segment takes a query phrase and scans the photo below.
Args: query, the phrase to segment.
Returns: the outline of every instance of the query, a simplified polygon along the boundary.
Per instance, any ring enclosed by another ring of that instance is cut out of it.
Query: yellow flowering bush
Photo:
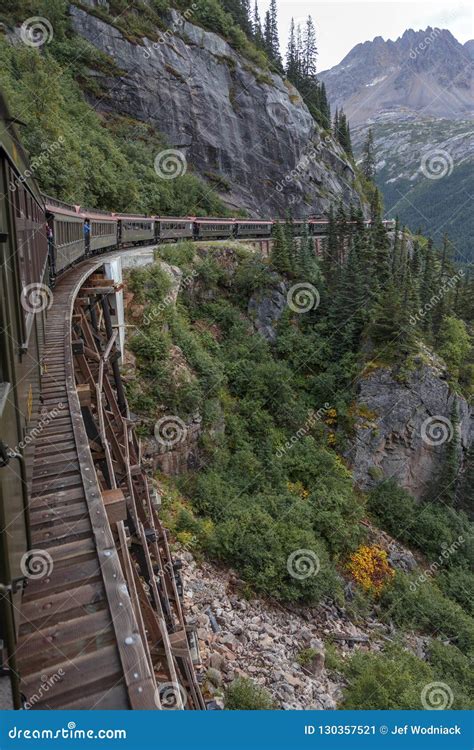
[[[309,490],[306,489],[300,481],[295,482],[287,481],[287,488],[291,494],[297,495],[302,499],[306,499],[309,495]]]
[[[380,594],[384,586],[394,576],[394,571],[388,561],[386,551],[377,545],[368,546],[363,544],[352,554],[347,567],[356,582],[366,591],[376,594]]]

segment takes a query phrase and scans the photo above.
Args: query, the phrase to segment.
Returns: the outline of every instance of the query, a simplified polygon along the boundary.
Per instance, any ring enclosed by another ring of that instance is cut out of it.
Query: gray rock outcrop
[[[256,331],[268,342],[274,342],[276,339],[276,326],[286,306],[286,288],[284,283],[280,282],[274,289],[266,290],[260,290],[252,295],[248,304],[248,313],[253,322]]]
[[[124,75],[112,78],[93,72],[109,95],[101,99],[88,95],[97,111],[111,111],[149,123],[166,136],[170,147],[181,150],[190,167],[211,181],[228,205],[246,208],[251,215],[284,215],[289,203],[293,205],[294,216],[325,213],[333,201],[358,204],[360,199],[353,186],[353,170],[342,149],[333,138],[317,126],[295,88],[276,75],[257,69],[220,37],[186,21],[175,11],[170,11],[169,30],[160,43],[144,39],[144,46],[131,43],[115,27],[71,4],[70,11],[74,30],[102,52],[110,56]]]
[[[444,371],[440,367],[422,364],[401,382],[396,379],[393,372],[386,368],[377,369],[359,381],[356,408],[356,438],[348,456],[353,468],[355,481],[362,489],[369,489],[382,479],[393,477],[406,489],[417,498],[421,498],[439,471],[448,440],[453,439],[453,430],[450,422],[453,402],[457,401],[459,416],[459,436],[463,455],[474,437],[474,415],[466,400],[451,391]]]

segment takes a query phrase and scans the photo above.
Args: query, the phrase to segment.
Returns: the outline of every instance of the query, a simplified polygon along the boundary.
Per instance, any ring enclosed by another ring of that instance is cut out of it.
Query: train
[[[52,279],[80,260],[101,252],[146,244],[155,244],[183,241],[224,240],[258,240],[271,238],[276,224],[283,220],[263,220],[214,217],[187,217],[151,216],[98,211],[77,205],[71,205],[44,195],[45,213],[49,243],[49,260]],[[300,236],[306,223],[310,236],[321,237],[327,232],[328,219],[294,219],[291,224],[293,235]],[[385,224],[389,229],[394,223],[386,220]]]

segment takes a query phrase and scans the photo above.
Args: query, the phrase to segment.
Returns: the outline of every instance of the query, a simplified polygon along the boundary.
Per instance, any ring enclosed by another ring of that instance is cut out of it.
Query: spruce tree
[[[299,65],[296,35],[296,29],[293,17],[291,20],[288,44],[286,58],[286,74],[289,80],[295,85],[297,84],[299,71]]]
[[[359,341],[365,322],[365,293],[360,264],[355,243],[353,242],[349,251],[347,259],[339,276],[331,310],[331,320],[335,330],[339,332],[339,343],[336,348],[337,353],[340,357],[346,350],[357,351]]]
[[[436,286],[436,271],[432,240],[430,238],[422,254],[422,273],[420,287],[420,306],[422,318],[421,326],[423,331],[428,332],[432,331],[433,310],[432,305],[432,301],[435,294]]]
[[[362,171],[367,180],[373,180],[375,176],[375,157],[373,135],[372,129],[369,128],[366,140],[364,145],[362,159]]]
[[[464,468],[460,479],[459,490],[456,504],[458,508],[466,513],[470,519],[474,519],[474,440],[470,446],[467,452]]]
[[[303,40],[302,73],[305,78],[310,79],[315,79],[317,70],[317,53],[316,32],[314,22],[311,16],[308,16],[306,23]]]
[[[334,287],[338,266],[338,240],[337,227],[333,207],[331,206],[328,218],[328,223],[327,234],[323,242],[323,260],[322,264],[323,268],[323,273],[329,291],[331,291]]]
[[[253,36],[256,46],[261,49],[265,49],[265,42],[262,27],[257,0],[255,0],[252,25],[253,31]]]
[[[371,323],[369,331],[372,339],[377,348],[382,350],[388,349],[393,352],[393,346],[397,344],[400,334],[401,307],[400,292],[394,284],[390,282],[387,286],[381,293],[373,312],[373,319]]]
[[[445,452],[441,470],[438,480],[432,490],[432,499],[442,504],[454,506],[455,502],[460,464],[460,445],[459,422],[459,413],[456,399],[452,407],[450,417],[452,437],[445,444]]]
[[[270,257],[272,266],[279,272],[283,274],[291,273],[292,266],[289,247],[282,224],[278,221],[274,228],[273,235],[273,245],[271,255]]]

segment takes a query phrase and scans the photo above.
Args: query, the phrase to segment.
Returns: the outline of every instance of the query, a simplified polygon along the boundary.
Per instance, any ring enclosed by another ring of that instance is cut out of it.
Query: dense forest
[[[472,505],[472,456],[463,475],[459,477],[461,454],[458,435],[449,444],[438,473],[421,506],[392,480],[382,481],[367,495],[356,490],[343,455],[353,436],[357,408],[354,399],[356,381],[375,368],[391,368],[401,382],[434,349],[449,365],[452,388],[468,395],[472,390],[472,284],[452,266],[448,241],[437,251],[427,240],[398,229],[388,236],[377,212],[373,229],[366,229],[360,215],[348,216],[340,206],[331,223],[322,259],[316,260],[306,240],[294,244],[290,223],[278,230],[269,261],[226,243],[211,250],[187,244],[160,248],[159,258],[180,267],[192,283],[184,288],[176,306],[163,304],[171,286],[168,274],[159,267],[132,272],[130,287],[148,312],[131,344],[139,368],[129,384],[132,408],[145,417],[143,430],[163,413],[175,414],[187,424],[197,412],[203,418],[202,461],[198,471],[183,473],[176,483],[164,480],[166,520],[178,538],[194,550],[236,568],[252,590],[285,602],[315,603],[328,597],[362,618],[371,612],[398,627],[396,642],[381,655],[357,655],[348,663],[341,663],[334,651],[334,669],[344,671],[349,683],[344,708],[418,708],[420,684],[430,678],[456,682],[456,707],[472,705],[469,679],[474,633],[473,613],[472,534],[464,509]],[[391,569],[380,550],[366,543],[366,518],[431,562],[437,560],[440,548],[465,540],[440,574],[419,584],[419,575]],[[273,289],[282,281],[291,288],[303,283],[305,315],[290,305],[278,323],[276,340],[272,345],[254,331],[247,312],[250,296]],[[316,555],[323,574],[296,581],[288,572],[285,560],[297,548]],[[404,631],[432,635],[426,662],[403,650]],[[344,583],[352,574],[360,584],[347,600]],[[176,351],[186,362],[186,373],[176,377]],[[455,277],[440,300],[435,291]]]

